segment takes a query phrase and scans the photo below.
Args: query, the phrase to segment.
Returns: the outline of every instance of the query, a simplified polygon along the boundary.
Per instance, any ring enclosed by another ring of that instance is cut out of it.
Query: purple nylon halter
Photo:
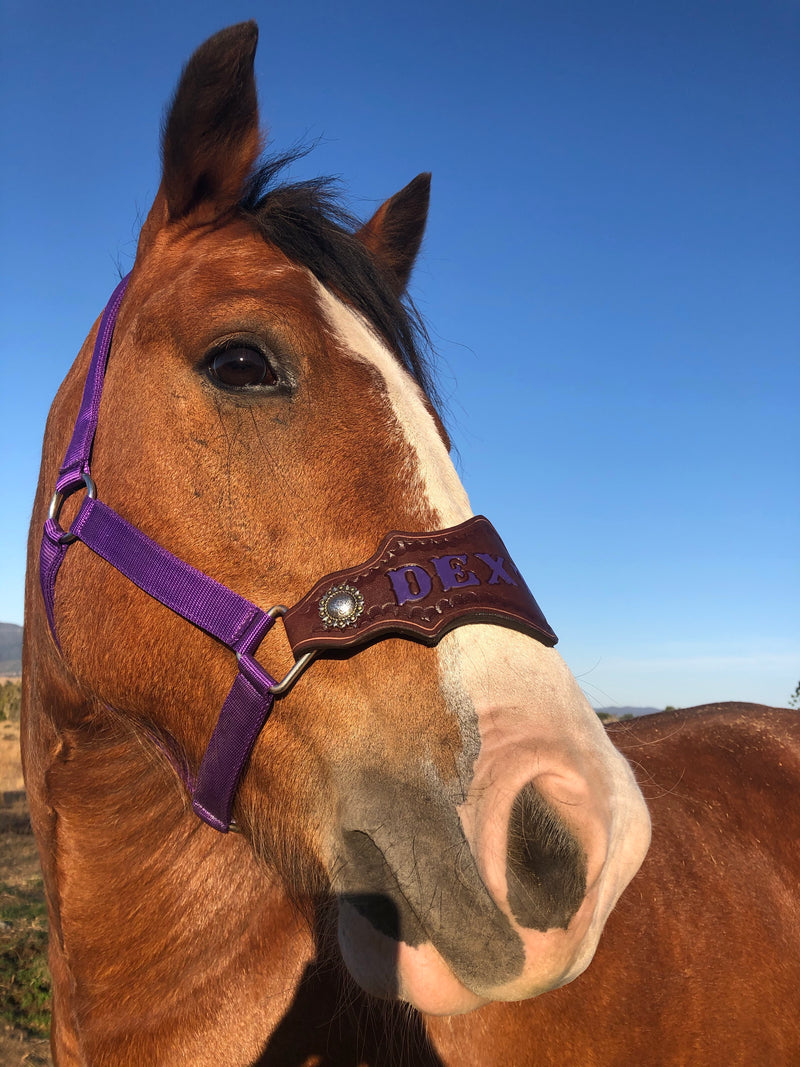
[[[188,780],[193,809],[202,820],[223,833],[230,828],[233,800],[244,765],[273,706],[275,681],[252,655],[275,620],[273,616],[164,549],[96,498],[90,474],[91,451],[96,431],[103,383],[117,314],[129,279],[127,275],[116,288],[102,316],[75,428],[57,480],[50,516],[45,523],[40,555],[40,580],[51,630],[57,641],[54,613],[55,579],[68,547],[77,538],[151,596],[221,642],[236,654],[240,670],[226,699],[202,761],[196,781]],[[88,492],[67,534],[60,528],[57,517],[64,499],[86,486]]]
[[[130,276],[126,276],[116,288],[101,318],[77,420],[57,482],[40,548],[40,581],[51,632],[58,645],[54,611],[55,585],[58,571],[70,544],[78,539],[145,592],[222,643],[236,654],[239,670],[221,710],[195,781],[189,773],[182,772],[196,815],[222,833],[230,830],[232,809],[238,783],[250,753],[272,709],[275,697],[283,694],[316,653],[303,654],[283,681],[277,683],[253,656],[277,616],[287,612],[282,605],[265,611],[166,550],[96,498],[89,463],[97,425],[104,378],[117,316]],[[57,522],[65,498],[84,488],[88,490],[67,533]],[[552,645],[556,640],[531,596],[534,635]]]

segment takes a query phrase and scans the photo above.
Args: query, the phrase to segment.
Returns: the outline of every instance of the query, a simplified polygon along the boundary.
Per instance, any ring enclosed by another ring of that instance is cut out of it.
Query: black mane
[[[395,293],[389,280],[355,234],[361,223],[342,204],[335,191],[337,179],[323,178],[279,184],[274,181],[279,173],[304,152],[300,151],[265,160],[253,175],[239,208],[254,220],[264,237],[293,261],[309,269],[321,283],[343,298],[368,320],[416,380],[435,407],[439,406],[431,365],[431,345],[424,325],[410,298],[401,299]]]

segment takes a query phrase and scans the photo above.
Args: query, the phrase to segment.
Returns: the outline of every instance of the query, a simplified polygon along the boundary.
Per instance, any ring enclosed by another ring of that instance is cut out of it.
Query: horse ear
[[[431,177],[430,173],[422,173],[380,207],[369,221],[360,228],[356,235],[383,267],[388,269],[389,277],[396,283],[394,287],[398,297],[405,290],[422,241],[428,212]]]
[[[162,130],[162,185],[144,230],[161,227],[164,223],[187,219],[196,224],[212,222],[238,204],[262,146],[259,128],[257,96],[253,66],[258,34],[257,25],[251,21],[226,28],[208,39],[192,56],[184,68]]]

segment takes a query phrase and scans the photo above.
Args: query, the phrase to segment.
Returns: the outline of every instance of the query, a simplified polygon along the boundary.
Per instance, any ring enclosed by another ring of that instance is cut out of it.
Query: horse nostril
[[[566,928],[585,896],[587,860],[584,851],[577,839],[538,792],[532,783],[528,783],[516,796],[509,821],[507,866],[508,902],[515,919],[522,926],[542,931],[554,928]]]

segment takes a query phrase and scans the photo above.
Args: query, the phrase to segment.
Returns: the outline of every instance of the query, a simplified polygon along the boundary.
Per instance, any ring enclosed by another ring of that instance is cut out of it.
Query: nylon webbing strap
[[[238,642],[256,618],[267,615],[260,608],[212,578],[183,561],[159,545],[101,501],[85,498],[69,531],[152,597],[237,652]]]
[[[196,813],[214,828],[224,832],[229,830],[233,801],[243,768],[275,702],[270,689],[276,682],[252,656],[274,621],[269,614],[212,578],[189,565],[156,543],[102,502],[88,498],[83,501],[69,532],[149,595],[224,644],[238,655],[239,671],[218,718],[195,782],[187,781]],[[43,539],[50,544],[53,523]]]
[[[96,431],[105,373],[115,325],[119,309],[131,275],[126,275],[116,287],[102,315],[78,415],[73,432],[56,485],[56,491],[62,491],[81,481],[83,472],[88,474],[92,447]]]
[[[277,683],[251,655],[275,621],[266,612],[217,581],[171,554],[99,500],[85,499],[70,530],[79,540],[155,599],[223,643],[238,655],[239,671],[218,718],[192,791],[194,811],[214,828],[224,832],[229,829],[234,796],[247,759],[275,702],[269,688]]]

